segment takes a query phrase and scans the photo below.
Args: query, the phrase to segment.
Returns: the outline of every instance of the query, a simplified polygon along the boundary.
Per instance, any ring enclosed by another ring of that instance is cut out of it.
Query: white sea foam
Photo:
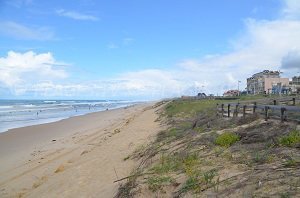
[[[106,110],[107,108],[112,109],[124,107],[129,106],[137,102],[124,101],[108,100],[67,100],[0,100],[0,132],[13,128],[16,128],[26,126],[33,125],[55,121],[62,119],[94,112]]]

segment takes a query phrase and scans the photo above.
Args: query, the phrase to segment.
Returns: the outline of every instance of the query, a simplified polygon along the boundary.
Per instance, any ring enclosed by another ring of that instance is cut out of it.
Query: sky
[[[186,95],[194,95],[200,92],[218,95],[229,89],[238,89],[238,84],[242,91],[246,86],[246,78],[257,72],[264,70],[281,70],[282,76],[290,78],[300,73],[300,0],[202,0],[129,0],[125,1],[117,0],[107,1],[97,0],[0,0],[0,99],[108,99],[149,100]]]

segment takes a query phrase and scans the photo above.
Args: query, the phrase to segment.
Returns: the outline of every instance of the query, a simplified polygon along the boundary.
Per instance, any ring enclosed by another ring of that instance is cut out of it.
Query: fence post
[[[243,118],[245,118],[246,114],[246,105],[244,105],[243,108]]]
[[[222,117],[224,117],[224,104],[221,104],[222,111],[221,109],[222,113]]]
[[[286,120],[285,113],[286,110],[283,106],[281,109],[281,122],[284,122]]]
[[[293,104],[294,107],[296,104],[295,98],[292,98]]]
[[[230,104],[228,104],[228,117],[230,117]]]
[[[235,113],[237,114],[234,116],[238,117],[239,105],[240,104],[236,104]]]
[[[276,100],[273,100],[273,104],[276,105],[277,104]]]
[[[265,106],[265,121],[268,121],[268,111],[269,107],[267,106]]]
[[[253,110],[253,114],[257,113],[256,112],[256,104],[258,103],[254,102]]]

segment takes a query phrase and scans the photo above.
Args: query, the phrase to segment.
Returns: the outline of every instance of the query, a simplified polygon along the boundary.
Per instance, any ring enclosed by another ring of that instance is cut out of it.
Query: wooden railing
[[[270,118],[279,118],[282,122],[285,121],[295,121],[300,122],[300,106],[296,106],[297,102],[300,101],[300,99],[298,98],[291,98],[289,99],[278,100],[273,100],[273,104],[272,105],[268,104],[258,104],[257,102],[253,102],[253,104],[251,104],[244,102],[221,104],[217,104],[217,113],[223,117],[236,117],[243,116],[241,117],[246,117],[247,114],[263,114],[266,121]],[[289,105],[278,105],[277,106],[278,102],[292,102],[291,106]]]

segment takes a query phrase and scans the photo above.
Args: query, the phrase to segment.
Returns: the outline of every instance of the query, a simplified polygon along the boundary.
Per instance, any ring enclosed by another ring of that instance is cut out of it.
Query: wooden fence
[[[259,104],[256,102],[251,103],[253,104],[245,103],[233,103],[221,104],[217,104],[217,113],[222,115],[222,117],[226,116],[227,117],[240,117],[238,116],[246,117],[247,114],[263,114],[266,121],[270,118],[279,118],[282,122],[285,121],[295,121],[300,123],[300,106],[296,106],[298,100],[299,102],[300,100],[299,98],[290,98],[292,99],[274,100],[273,99],[273,104]],[[283,103],[283,102],[287,103],[292,102],[291,106],[289,105],[278,105],[278,103]]]

